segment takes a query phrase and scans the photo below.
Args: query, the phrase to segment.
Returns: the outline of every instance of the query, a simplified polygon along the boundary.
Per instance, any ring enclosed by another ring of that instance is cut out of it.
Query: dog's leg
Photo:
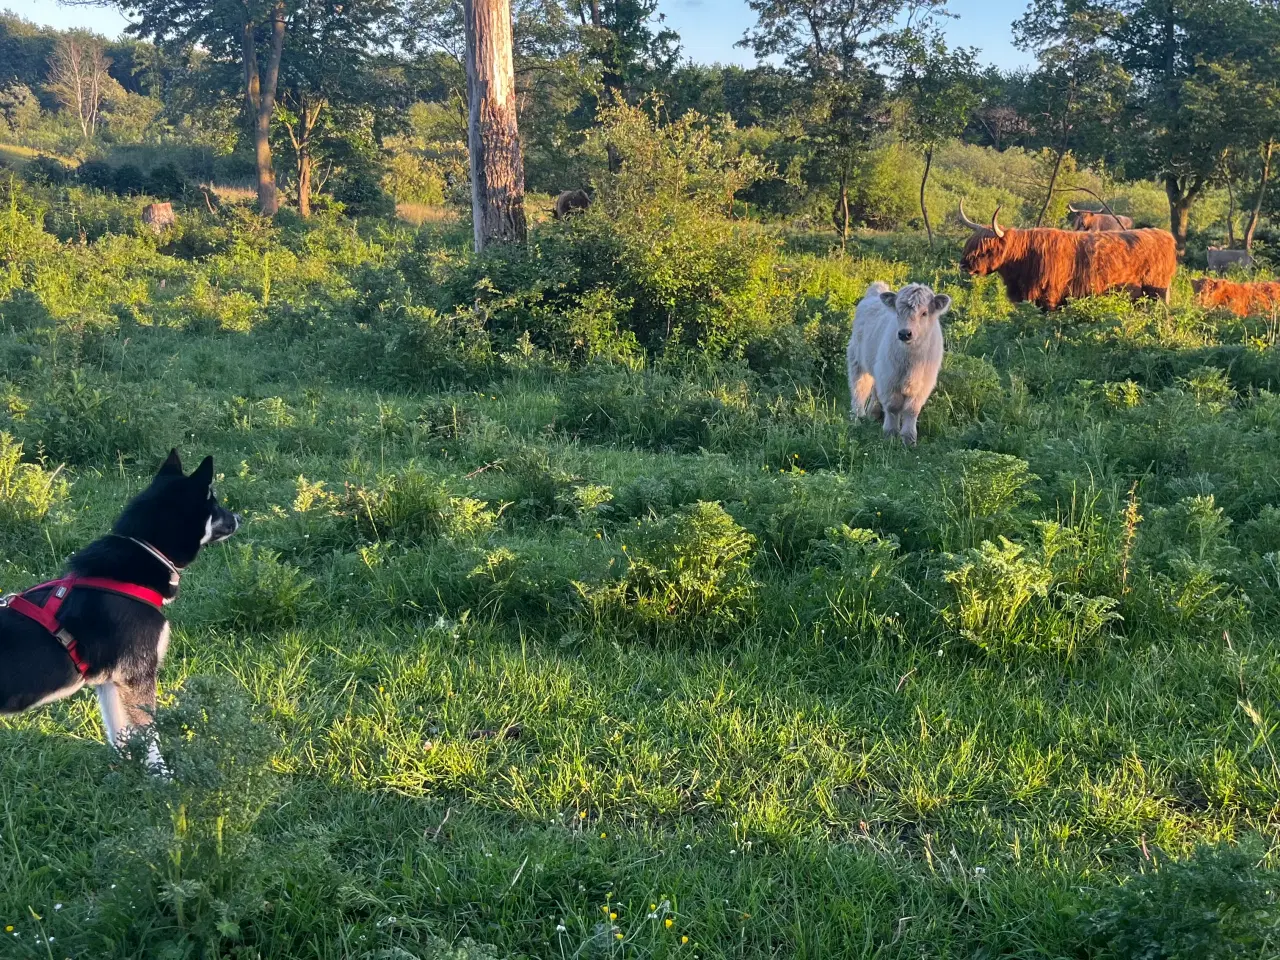
[[[122,685],[120,690],[130,725],[130,731],[145,731],[147,742],[147,766],[152,772],[164,777],[168,777],[168,770],[160,753],[156,735],[152,727],[156,702],[156,682],[154,677],[135,684]]]
[[[119,690],[114,682],[106,681],[96,687],[100,709],[106,733],[106,740],[112,748],[118,750],[122,745],[122,738],[126,732],[129,722]]]
[[[120,750],[136,731],[145,731],[147,735],[147,766],[153,772],[166,777],[168,772],[159,748],[154,732],[150,730],[156,699],[155,681],[133,685],[109,681],[97,686],[100,706],[109,741],[115,749]]]

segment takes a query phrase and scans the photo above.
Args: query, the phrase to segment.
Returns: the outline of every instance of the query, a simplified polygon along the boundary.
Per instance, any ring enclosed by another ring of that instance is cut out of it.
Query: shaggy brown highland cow
[[[1206,277],[1193,279],[1191,283],[1198,304],[1207,308],[1224,308],[1242,317],[1252,314],[1272,315],[1280,306],[1280,282],[1237,282]]]
[[[1133,229],[1133,220],[1126,216],[1109,214],[1103,211],[1092,211],[1068,205],[1069,221],[1071,229],[1078,231],[1116,231]]]
[[[554,204],[553,215],[555,219],[562,219],[572,213],[587,209],[591,203],[591,199],[588,193],[581,189],[563,191],[557,197]]]
[[[980,276],[995,272],[1001,276],[1009,298],[1016,302],[1032,302],[1045,311],[1058,309],[1067,300],[1115,290],[1128,291],[1132,297],[1149,296],[1168,302],[1168,291],[1178,264],[1174,237],[1166,231],[1151,229],[1104,232],[1080,232],[1049,228],[1019,229],[999,227],[997,207],[989,228],[969,219],[960,205],[960,220],[974,232],[962,252],[961,267],[968,274]]]

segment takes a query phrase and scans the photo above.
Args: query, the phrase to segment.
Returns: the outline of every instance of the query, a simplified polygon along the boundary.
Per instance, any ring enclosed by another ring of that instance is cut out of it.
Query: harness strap
[[[31,587],[21,594],[5,597],[0,604],[38,623],[61,644],[81,675],[86,678],[91,669],[78,652],[76,640],[61,624],[57,615],[60,608],[72,589],[78,587],[112,593],[142,602],[158,610],[162,608],[165,599],[158,592],[142,586],[104,578],[72,576]],[[37,604],[27,599],[27,595],[46,589],[50,591],[43,604]]]

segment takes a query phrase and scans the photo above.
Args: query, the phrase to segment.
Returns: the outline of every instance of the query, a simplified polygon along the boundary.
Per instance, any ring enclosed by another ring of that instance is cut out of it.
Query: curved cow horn
[[[962,198],[959,205],[959,217],[963,225],[974,231],[981,231],[987,229],[982,225],[977,223],[968,218],[965,212]]]
[[[1068,212],[1074,214],[1081,212],[1079,209],[1072,204],[1068,203],[1067,208]]]
[[[998,215],[1002,206],[997,206],[993,214],[991,228],[997,238],[1003,238],[1006,232],[998,225]]]

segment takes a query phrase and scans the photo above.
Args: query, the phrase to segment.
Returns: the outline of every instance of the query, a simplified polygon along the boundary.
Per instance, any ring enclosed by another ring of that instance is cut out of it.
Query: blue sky
[[[696,62],[753,63],[751,52],[734,46],[755,20],[744,0],[658,0],[670,26],[680,34],[685,55]],[[978,47],[981,61],[1007,68],[1029,64],[1031,58],[1011,45],[1011,24],[1026,8],[1028,0],[950,0],[949,8],[956,16],[944,24],[951,44]],[[0,4],[30,20],[60,27],[81,26],[114,38],[121,33],[126,21],[114,7],[65,7],[52,0],[0,0]]]

